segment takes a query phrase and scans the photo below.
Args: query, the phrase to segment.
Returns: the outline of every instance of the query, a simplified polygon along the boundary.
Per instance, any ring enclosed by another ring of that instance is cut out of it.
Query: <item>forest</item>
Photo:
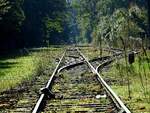
[[[44,46],[62,44],[69,44],[73,43],[80,44],[80,43],[85,44],[103,45],[100,43],[106,43],[110,46],[120,46],[119,40],[131,40],[131,42],[140,40],[144,38],[144,40],[149,40],[149,20],[150,20],[148,15],[150,11],[149,10],[149,0],[83,0],[85,1],[79,0],[31,0],[0,0],[0,47],[1,51],[19,48],[37,47]]]
[[[1,42],[0,46],[1,50],[5,50],[28,47],[34,47],[45,46],[49,43],[54,44],[63,43],[67,42],[68,39],[67,34],[67,19],[63,19],[67,17],[66,12],[66,4],[65,0],[36,0],[0,0],[0,29],[0,37],[1,35],[0,42]]]

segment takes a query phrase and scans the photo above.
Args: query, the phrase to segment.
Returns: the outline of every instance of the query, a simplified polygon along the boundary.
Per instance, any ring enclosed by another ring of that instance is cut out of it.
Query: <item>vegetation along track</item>
[[[46,87],[41,89],[41,94],[39,99],[34,108],[32,113],[37,113],[41,112],[48,113],[96,113],[100,112],[105,113],[131,113],[128,109],[118,97],[106,83],[99,74],[95,68],[85,57],[80,51],[80,50],[76,49],[72,48],[74,49],[68,49],[66,50],[52,75],[47,84]],[[109,57],[106,58],[100,60],[103,60],[101,61],[102,65],[106,65],[108,60],[108,62],[113,61]],[[73,67],[74,64],[78,64],[84,61],[84,64]],[[67,67],[72,67],[70,68]]]

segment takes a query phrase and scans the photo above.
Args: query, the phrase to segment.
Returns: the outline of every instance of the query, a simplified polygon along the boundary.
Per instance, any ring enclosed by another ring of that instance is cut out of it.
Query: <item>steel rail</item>
[[[117,107],[119,104],[120,109],[119,107],[120,111],[119,113],[131,113],[131,112],[124,104],[121,100],[111,88],[104,80],[98,72],[92,65],[88,60],[82,53],[79,49],[77,49],[80,54],[91,69],[93,73],[94,74],[98,76],[100,82],[107,92],[111,98],[112,100],[116,105]]]
[[[43,93],[43,95],[42,93],[34,108],[32,112],[33,113],[39,113],[43,104],[43,102],[47,95]],[[60,64],[62,61],[65,55],[66,51],[65,51],[62,56],[54,71],[47,84],[45,88],[49,88],[55,75],[57,74]]]
[[[64,67],[59,68],[58,73],[64,70],[65,69],[69,69],[74,67],[79,66],[84,64],[84,61],[80,61],[80,62],[67,65],[63,66]],[[100,60],[104,60],[112,57],[110,56],[103,56],[105,57],[95,58],[88,61],[90,62],[94,62]]]
[[[116,58],[113,58],[105,61],[101,64],[96,67],[96,71],[99,72],[101,68],[102,68],[112,63],[115,59]]]

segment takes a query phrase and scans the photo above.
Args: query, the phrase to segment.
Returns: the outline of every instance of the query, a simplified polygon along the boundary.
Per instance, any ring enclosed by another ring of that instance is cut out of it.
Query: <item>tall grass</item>
[[[149,65],[150,65],[149,61],[150,59],[148,55],[147,56],[147,51],[145,55],[145,53],[146,52],[142,53],[138,56],[137,60],[138,59],[136,66],[137,69],[138,67],[138,70],[137,71],[139,76],[141,87],[143,94],[144,95],[147,102],[150,103],[150,84],[149,86],[150,78],[150,69]]]
[[[0,61],[0,92],[11,89],[17,86],[22,84],[22,83],[27,81],[27,82],[31,81],[34,77],[42,73],[45,69],[45,68],[52,67],[57,64],[54,64],[55,57],[58,57],[59,52],[63,49],[53,48],[49,48],[47,49],[33,49],[29,51],[31,51],[29,55],[23,56],[19,56],[11,58],[11,56],[7,59],[1,58]]]
[[[113,85],[112,86],[112,87],[125,102],[126,100],[126,102],[129,107],[133,112],[134,113],[149,113],[150,111],[150,73],[149,65],[150,57],[149,59],[150,53],[150,51],[146,51],[147,55],[147,57],[141,50],[141,53],[137,55],[135,61],[132,65],[126,64],[126,63],[125,59],[117,60],[113,65],[109,72],[103,72],[103,75],[110,78],[115,79],[119,82]],[[129,97],[129,89],[128,85],[130,85],[130,100]],[[127,74],[128,72],[128,76]]]
[[[35,74],[36,68],[36,61],[37,59],[33,56],[35,55],[31,56],[33,55],[29,56],[27,56],[18,58],[3,60],[5,61],[1,60],[0,62],[4,64],[11,63],[9,64],[13,63],[17,63],[11,66],[12,67],[1,68],[0,71],[0,91],[4,91],[5,90],[10,89],[16,86],[16,84],[20,84],[22,81],[26,80],[30,80],[31,77],[34,72]]]

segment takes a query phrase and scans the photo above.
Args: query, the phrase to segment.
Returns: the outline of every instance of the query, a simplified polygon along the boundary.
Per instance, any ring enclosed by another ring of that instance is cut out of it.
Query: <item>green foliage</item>
[[[20,26],[21,27],[23,22],[25,18],[24,12],[23,11],[21,7],[23,3],[23,1],[21,0],[13,0],[15,1],[10,1],[11,7],[6,17],[5,17],[7,22],[9,22],[6,24],[11,25],[8,27],[11,27],[13,29],[20,30]]]
[[[74,39],[70,38],[76,38],[75,40],[79,43],[89,43],[93,42],[94,45],[98,45],[100,46],[105,43],[110,46],[121,47],[121,38],[127,43],[126,40],[130,40],[130,36],[134,40],[140,37],[139,33],[149,34],[148,25],[148,21],[149,19],[147,15],[147,9],[149,9],[147,6],[148,1],[138,0],[130,1],[132,0],[71,0],[71,4],[66,4],[66,0],[5,0],[0,0],[0,33],[1,37],[0,41],[3,44],[0,44],[0,48],[15,48],[27,46],[27,47],[32,46],[44,46],[48,43],[56,44],[61,43],[68,42]],[[131,44],[127,44],[128,48]]]
[[[10,10],[10,5],[8,1],[6,0],[0,0],[0,21],[2,19],[2,15],[3,15],[8,12],[9,8]]]
[[[23,28],[25,33],[26,33],[24,39],[25,37],[26,43],[27,43],[31,45],[47,45],[47,43],[52,43],[54,44],[60,41],[61,39],[62,38],[67,38],[67,35],[66,37],[62,37],[64,33],[65,33],[65,26],[67,18],[66,14],[66,4],[65,0],[43,0],[45,1],[41,0],[27,0],[25,1],[24,2],[24,10],[26,17]],[[31,25],[32,23],[32,27]]]
[[[86,0],[82,1],[76,1],[76,4],[73,6],[77,9],[78,13],[78,23],[80,30],[80,37],[84,37],[87,41],[91,39],[87,36],[91,36],[93,43],[99,45],[99,41],[100,43],[102,39],[104,41],[110,46],[120,46],[120,38],[124,40],[128,40],[131,36],[133,40],[140,37],[139,33],[143,32],[147,34],[148,23],[146,1],[138,0],[134,1],[126,0]]]
[[[19,34],[20,36],[21,28],[22,24],[25,18],[24,12],[23,11],[21,7],[23,3],[23,0],[8,0],[6,3],[6,7],[8,7],[7,10],[8,8],[7,12],[4,12],[6,13],[2,15],[2,20],[0,22],[0,37],[1,35],[0,42],[0,49],[4,51],[4,50],[8,50],[19,47],[22,43],[21,44],[22,39],[21,41]]]
[[[11,49],[35,46],[45,46],[48,44],[46,43],[57,44],[63,41],[62,40],[66,41],[68,37],[67,34],[67,22],[66,20],[70,17],[67,15],[66,6],[66,1],[64,0],[35,0],[0,0],[0,19],[1,17],[0,24],[0,37],[1,35],[0,42],[0,48],[2,51]]]
[[[63,26],[60,24],[62,24],[60,19],[58,19],[54,20],[49,18],[50,17],[45,17],[43,20],[43,21],[45,28],[45,40],[44,41],[48,44],[49,44],[49,40],[48,42],[49,38],[51,38],[51,33],[53,32],[62,33],[63,31]]]
[[[58,32],[62,32],[63,30],[62,26],[61,28],[61,22],[60,24],[59,20],[54,21],[51,19],[47,17],[46,19],[45,17],[45,25],[47,30],[49,31],[53,31],[53,30]]]

